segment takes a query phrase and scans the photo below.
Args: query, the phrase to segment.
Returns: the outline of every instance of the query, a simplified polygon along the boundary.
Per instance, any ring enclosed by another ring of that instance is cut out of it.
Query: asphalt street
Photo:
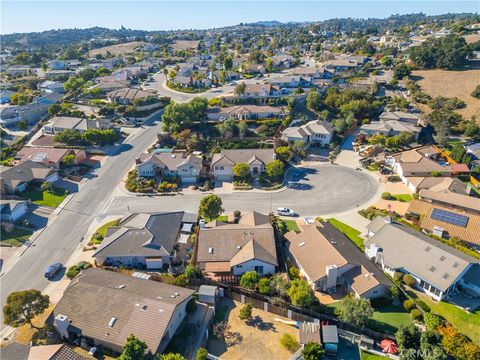
[[[254,210],[267,213],[279,207],[288,207],[293,209],[301,216],[314,216],[338,213],[354,209],[367,202],[376,194],[378,187],[377,181],[371,176],[361,171],[346,167],[327,163],[316,163],[289,173],[287,188],[283,191],[267,193],[263,192],[237,192],[225,194],[219,194],[222,200],[225,211],[230,212],[237,210],[243,211]],[[117,215],[122,215],[128,212],[147,212],[181,210],[192,211],[197,211],[200,200],[205,194],[199,193],[194,194],[190,193],[185,195],[156,197],[119,195],[112,197],[110,202],[105,208],[104,216]]]
[[[65,263],[79,246],[83,236],[94,219],[103,209],[113,190],[122,180],[134,162],[135,157],[146,150],[155,140],[158,132],[158,124],[148,126],[131,136],[120,148],[117,154],[109,157],[101,168],[96,171],[97,177],[93,178],[85,183],[79,192],[75,194],[59,213],[36,239],[31,239],[35,243],[27,249],[16,264],[0,278],[1,298],[1,307],[5,304],[7,295],[14,291],[33,288],[43,290],[49,283],[44,277],[45,268],[49,265],[56,262]],[[2,319],[1,330],[5,326]]]

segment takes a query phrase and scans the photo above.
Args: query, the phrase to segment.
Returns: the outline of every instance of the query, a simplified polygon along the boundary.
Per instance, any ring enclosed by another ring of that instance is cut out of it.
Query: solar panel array
[[[431,217],[432,219],[444,222],[463,227],[466,227],[469,219],[469,217],[444,210],[440,209],[434,208],[432,212]]]

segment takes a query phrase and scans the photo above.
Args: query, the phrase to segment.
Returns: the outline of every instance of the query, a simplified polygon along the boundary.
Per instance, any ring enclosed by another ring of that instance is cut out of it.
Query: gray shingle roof
[[[394,269],[403,269],[423,279],[443,291],[447,290],[450,286],[463,272],[471,263],[479,263],[480,261],[469,256],[441,242],[408,227],[395,223],[385,223],[366,243],[366,245],[375,244],[383,249],[383,257],[385,264]]]
[[[170,255],[172,252],[182,225],[185,214],[182,210],[177,212],[148,214],[142,213],[133,214],[121,220],[118,226],[108,230],[108,236],[94,254],[95,257],[100,256],[104,257],[115,256],[163,256]],[[193,219],[193,215],[187,217]]]

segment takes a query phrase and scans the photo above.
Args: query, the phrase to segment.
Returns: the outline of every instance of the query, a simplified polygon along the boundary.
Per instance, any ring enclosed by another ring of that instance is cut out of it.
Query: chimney
[[[70,324],[70,321],[68,317],[64,315],[60,314],[59,314],[55,317],[54,322],[54,326],[62,338],[67,338],[69,337],[68,332],[68,328]]]
[[[330,266],[326,266],[326,277],[325,290],[332,289],[330,288],[335,288],[337,284],[338,271],[338,267],[335,265],[328,265]]]

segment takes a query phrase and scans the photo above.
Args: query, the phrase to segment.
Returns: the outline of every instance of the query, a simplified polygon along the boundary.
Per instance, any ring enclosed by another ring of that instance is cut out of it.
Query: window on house
[[[255,266],[255,271],[260,274],[263,274],[263,266]]]

